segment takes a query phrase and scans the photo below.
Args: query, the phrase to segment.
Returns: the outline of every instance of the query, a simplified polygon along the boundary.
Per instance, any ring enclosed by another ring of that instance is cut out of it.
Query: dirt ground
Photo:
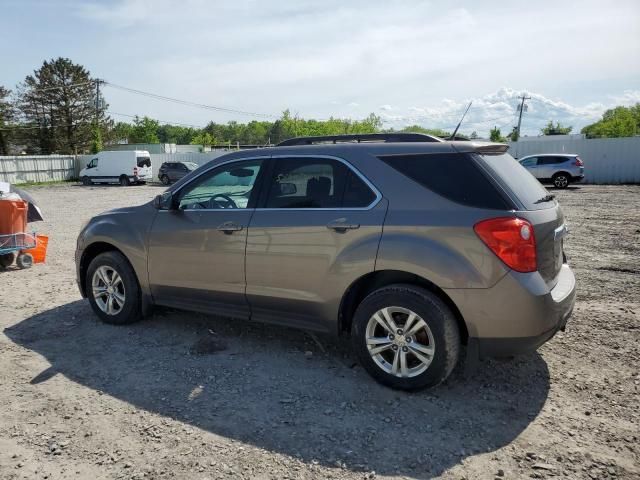
[[[571,232],[565,247],[579,283],[578,303],[568,328],[534,354],[513,360],[483,362],[474,377],[466,380],[459,371],[444,385],[430,392],[406,394],[378,386],[355,362],[346,343],[280,327],[235,322],[203,315],[164,310],[133,326],[118,327],[99,324],[75,286],[73,253],[80,224],[99,211],[147,201],[162,190],[157,187],[85,187],[66,185],[31,188],[48,221],[32,225],[50,236],[48,263],[25,270],[0,271],[0,478],[57,479],[69,478],[114,479],[202,479],[217,478],[278,479],[445,478],[449,479],[578,478],[640,478],[640,186],[584,186],[556,192],[564,208]]]

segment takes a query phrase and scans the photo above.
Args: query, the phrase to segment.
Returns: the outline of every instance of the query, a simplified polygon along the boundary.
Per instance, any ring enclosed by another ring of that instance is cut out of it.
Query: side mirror
[[[297,193],[297,188],[295,184],[293,183],[279,183],[280,193],[280,195],[292,195]]]
[[[172,193],[168,191],[156,196],[153,201],[153,206],[158,210],[173,210],[172,199]]]

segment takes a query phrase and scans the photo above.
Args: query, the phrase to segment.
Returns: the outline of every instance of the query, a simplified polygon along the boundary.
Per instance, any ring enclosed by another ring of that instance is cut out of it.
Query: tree
[[[504,143],[508,140],[507,139],[501,135],[500,129],[496,126],[490,130],[490,140],[493,142]]]
[[[209,147],[215,144],[215,140],[213,136],[208,132],[204,131],[195,135],[190,143],[194,145],[201,145],[203,151],[205,147]]]
[[[25,140],[31,150],[46,154],[54,152],[65,153],[74,153],[87,151],[95,143],[98,130],[101,136],[106,127],[107,120],[106,113],[107,106],[96,98],[96,88],[97,80],[92,78],[88,70],[66,58],[58,58],[48,61],[44,61],[42,66],[31,75],[27,76],[18,91],[19,101],[18,106],[24,123],[31,128],[26,130]]]
[[[473,131],[470,136],[469,138],[473,140],[478,138],[478,135],[476,131]]]
[[[508,139],[512,141],[513,142],[517,142],[519,139],[519,134],[518,129],[515,125],[513,128],[512,126],[512,131],[507,135]]]
[[[553,121],[550,120],[546,126],[540,130],[543,135],[566,135],[571,132],[573,128],[572,126],[564,127],[558,121],[554,126]]]
[[[634,106],[628,107],[619,106],[605,112],[601,120],[585,127],[580,131],[589,138],[605,138],[626,137],[640,134],[640,103],[636,103]]]
[[[406,127],[401,130],[401,132],[405,132],[420,133],[435,136],[442,138],[448,138],[451,136],[451,132],[449,132],[439,129],[433,129],[422,127],[418,125],[412,125]]]
[[[129,142],[132,143],[148,143],[146,144],[160,143],[158,132],[160,126],[158,121],[157,121],[145,116],[142,119],[137,116],[133,120],[133,125],[129,134]]]
[[[9,147],[12,137],[12,132],[11,125],[15,117],[15,110],[13,104],[9,99],[10,91],[2,86],[0,86],[0,155],[9,155]]]

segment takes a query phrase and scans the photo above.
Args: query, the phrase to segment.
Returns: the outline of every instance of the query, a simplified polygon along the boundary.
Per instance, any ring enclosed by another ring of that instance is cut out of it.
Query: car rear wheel
[[[123,186],[128,186],[130,185],[130,181],[128,177],[126,175],[122,175],[119,180],[120,185]]]
[[[460,347],[460,335],[457,323],[453,314],[443,301],[431,292],[412,285],[397,284],[378,289],[365,298],[358,307],[353,320],[352,333],[352,340],[355,351],[362,365],[378,382],[393,388],[408,390],[416,390],[438,385],[448,377],[457,363]]]
[[[557,173],[552,178],[554,186],[557,188],[567,188],[569,184],[569,177],[567,174],[563,173]]]
[[[170,184],[170,180],[168,176],[167,175],[163,175],[161,178],[161,181],[163,185],[168,185]]]
[[[86,279],[86,290],[92,309],[103,322],[113,324],[127,324],[135,322],[141,318],[141,293],[134,271],[125,257],[118,252],[111,251],[100,254],[92,260],[87,270]]]

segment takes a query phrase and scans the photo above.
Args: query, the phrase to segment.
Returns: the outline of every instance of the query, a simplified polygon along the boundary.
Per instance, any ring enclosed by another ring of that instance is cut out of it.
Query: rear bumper
[[[555,335],[558,330],[563,330],[572,314],[575,302],[576,290],[575,276],[567,264],[561,268],[556,285],[550,290],[537,272],[526,274],[510,272],[492,288],[463,293],[452,290],[447,291],[460,310],[469,331],[469,342],[477,344],[479,358],[502,356],[508,356],[532,352]]]
[[[584,180],[584,174],[580,174],[582,175],[573,176],[571,177],[571,181],[574,182],[580,182]]]

